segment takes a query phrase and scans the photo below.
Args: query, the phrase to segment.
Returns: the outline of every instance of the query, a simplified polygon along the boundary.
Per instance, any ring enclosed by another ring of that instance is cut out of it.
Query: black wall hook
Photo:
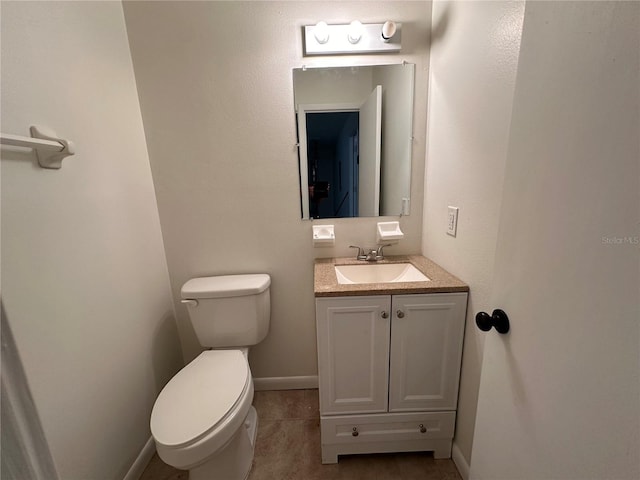
[[[502,309],[495,309],[490,317],[487,312],[478,312],[475,318],[477,327],[483,331],[489,331],[493,327],[501,334],[505,334],[509,332],[510,328],[509,320],[507,315]]]

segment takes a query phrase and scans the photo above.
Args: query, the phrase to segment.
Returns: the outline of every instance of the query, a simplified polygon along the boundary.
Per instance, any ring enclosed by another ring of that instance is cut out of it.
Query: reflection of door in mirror
[[[300,155],[301,164],[306,164],[307,177],[308,191],[308,198],[303,204],[303,218],[342,218],[346,217],[371,216],[379,214],[380,180],[381,105],[382,88],[378,85],[364,103],[360,106],[336,105],[329,104],[320,106],[302,105],[298,106],[298,118],[300,137],[306,140],[301,144]]]
[[[382,99],[382,87],[377,85],[360,109],[360,131],[359,143],[360,147],[359,176],[361,187],[359,193],[359,216],[378,216],[380,208],[380,170]]]
[[[358,111],[346,112],[323,111],[306,113],[307,148],[309,199],[309,218],[353,217],[358,215],[352,200],[357,197],[353,176],[353,165],[358,163],[352,147],[354,137],[358,137]]]
[[[354,197],[357,198],[357,181],[353,179],[353,165],[357,163],[358,156],[354,156],[353,148],[349,146],[350,139],[358,136],[358,127],[359,105],[333,104],[322,105],[298,105],[298,129],[300,137],[299,156],[301,168],[301,185],[308,193],[302,196],[302,218],[319,218],[352,217],[357,216],[357,204],[354,204]]]

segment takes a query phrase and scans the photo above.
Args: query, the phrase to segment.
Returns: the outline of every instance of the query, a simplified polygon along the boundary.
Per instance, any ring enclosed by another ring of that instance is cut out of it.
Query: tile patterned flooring
[[[318,390],[289,390],[285,391],[256,391],[253,403],[258,413],[259,421],[253,467],[247,480],[462,480],[451,459],[435,460],[431,453],[405,453],[341,456],[337,464],[321,465]],[[155,454],[140,480],[188,480],[188,472],[178,470],[166,465]]]

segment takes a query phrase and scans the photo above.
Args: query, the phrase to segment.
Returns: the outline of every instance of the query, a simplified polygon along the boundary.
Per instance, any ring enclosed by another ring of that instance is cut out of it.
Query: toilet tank
[[[200,343],[203,347],[217,348],[250,346],[258,343],[264,339],[269,329],[270,315],[270,276],[266,274],[247,274],[193,278],[184,284],[181,291],[182,300],[187,306],[191,322]]]

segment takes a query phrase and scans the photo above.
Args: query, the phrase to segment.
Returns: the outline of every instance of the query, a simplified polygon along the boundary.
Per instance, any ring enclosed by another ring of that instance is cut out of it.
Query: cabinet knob
[[[426,426],[425,428],[423,424],[420,424],[419,427],[421,433],[426,433],[427,431]]]
[[[397,317],[400,318],[404,318],[405,315],[403,311],[402,310],[398,310],[397,313]]]
[[[382,311],[381,313],[381,317],[385,319],[388,318],[388,313],[386,311]]]
[[[352,432],[352,436],[357,437],[359,434],[357,427],[353,427]]]

